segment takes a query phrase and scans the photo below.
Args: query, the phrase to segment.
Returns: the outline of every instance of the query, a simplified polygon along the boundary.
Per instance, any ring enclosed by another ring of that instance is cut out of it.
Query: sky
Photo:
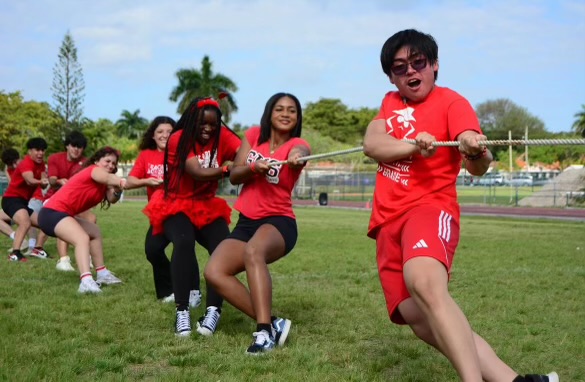
[[[350,108],[378,108],[385,93],[395,89],[381,70],[379,58],[381,47],[389,37],[400,30],[414,28],[434,36],[439,46],[439,85],[449,87],[466,97],[474,107],[486,101],[507,98],[542,120],[547,130],[554,132],[569,131],[585,100],[585,0],[477,0],[404,0],[179,0],[175,1],[65,0],[0,0],[0,92],[21,91],[25,100],[43,101],[53,105],[51,87],[59,50],[66,32],[70,32],[76,45],[85,83],[84,116],[92,120],[106,118],[116,122],[124,110],[137,111],[148,120],[162,114],[178,119],[177,104],[169,100],[169,95],[178,82],[175,74],[179,69],[200,68],[203,57],[208,54],[213,64],[213,71],[231,78],[239,88],[233,95],[239,109],[230,122],[245,125],[258,124],[268,97],[280,91],[297,95],[303,105],[327,98],[339,99]]]

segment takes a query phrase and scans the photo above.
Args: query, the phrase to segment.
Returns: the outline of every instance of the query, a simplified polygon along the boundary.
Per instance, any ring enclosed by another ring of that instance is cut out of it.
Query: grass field
[[[123,285],[106,287],[99,296],[77,296],[78,277],[76,273],[60,273],[55,270],[55,260],[30,259],[28,263],[0,262],[0,381],[119,381],[138,380],[163,381],[455,381],[456,373],[441,355],[415,338],[408,328],[392,325],[388,319],[375,265],[374,242],[365,236],[369,215],[366,211],[302,208],[296,210],[300,234],[297,246],[288,257],[271,266],[274,288],[274,313],[292,319],[293,325],[287,344],[262,358],[246,356],[244,351],[251,341],[256,324],[230,306],[225,305],[218,332],[212,338],[203,338],[194,333],[188,340],[174,337],[174,307],[155,300],[151,268],[142,251],[147,221],[140,211],[144,203],[126,202],[96,213],[105,237],[106,265],[124,281]],[[557,371],[563,381],[585,381],[585,223],[573,222],[463,217],[461,241],[455,261],[450,288],[475,330],[492,344],[501,358],[522,373]],[[198,247],[197,252],[201,268],[206,262],[208,254]],[[203,313],[203,306],[192,312],[193,321]],[[54,239],[50,239],[46,249],[55,254]],[[0,245],[9,248],[8,239],[0,238]]]

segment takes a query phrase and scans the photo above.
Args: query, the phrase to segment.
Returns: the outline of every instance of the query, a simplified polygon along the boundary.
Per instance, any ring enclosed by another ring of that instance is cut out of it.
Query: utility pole
[[[530,168],[529,163],[528,150],[528,146],[529,145],[525,144],[525,154],[526,168],[526,172],[528,173]],[[527,142],[528,138],[528,126],[526,126],[525,129],[525,139]]]

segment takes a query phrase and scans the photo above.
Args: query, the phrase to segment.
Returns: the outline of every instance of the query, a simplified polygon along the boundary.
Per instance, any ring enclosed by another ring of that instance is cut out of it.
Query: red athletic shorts
[[[379,275],[391,321],[398,324],[406,324],[397,308],[400,303],[410,297],[403,276],[403,268],[405,263],[412,258],[422,256],[432,257],[443,263],[449,273],[450,271],[454,255],[459,239],[459,217],[455,217],[437,207],[431,206],[420,206],[411,210],[397,220],[387,223],[378,232],[376,238],[376,252]]]

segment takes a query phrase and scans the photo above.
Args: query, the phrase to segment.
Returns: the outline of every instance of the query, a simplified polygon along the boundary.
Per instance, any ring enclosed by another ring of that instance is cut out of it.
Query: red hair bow
[[[211,98],[206,98],[197,102],[197,107],[200,109],[206,106],[212,106],[218,109],[220,108],[219,104],[215,99]]]

